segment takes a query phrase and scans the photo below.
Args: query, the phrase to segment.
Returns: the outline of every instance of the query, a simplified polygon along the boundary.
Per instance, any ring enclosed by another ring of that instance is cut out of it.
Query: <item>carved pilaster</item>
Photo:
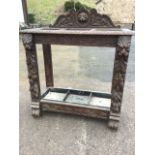
[[[23,34],[22,38],[26,53],[26,59],[28,72],[28,76],[30,85],[30,90],[31,94],[32,104],[32,106],[34,102],[36,102],[35,105],[38,104],[38,107],[37,108],[35,107],[34,109],[39,109],[40,111],[39,97],[40,99],[40,89],[39,80],[38,67],[37,58],[36,49],[35,45],[33,41],[33,36],[30,34]],[[33,109],[33,105],[32,108]]]
[[[111,101],[111,107],[109,119],[113,121],[111,121],[109,122],[109,126],[114,127],[114,128],[118,125],[116,125],[119,120],[119,116],[115,114],[120,114],[121,108],[122,99],[123,95],[123,91],[125,80],[126,71],[128,59],[129,54],[129,50],[130,46],[131,38],[130,36],[121,36],[118,38],[118,42],[117,44],[115,58],[113,74],[112,86],[112,90],[111,92],[112,96]]]

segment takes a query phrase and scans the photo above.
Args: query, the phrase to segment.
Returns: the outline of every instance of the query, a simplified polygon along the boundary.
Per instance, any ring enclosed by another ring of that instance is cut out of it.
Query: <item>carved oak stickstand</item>
[[[115,27],[111,20],[108,16],[104,15],[100,15],[94,10],[88,11],[84,10],[80,10],[79,12],[71,14],[72,12],[65,16],[60,16],[53,27],[20,30],[20,34],[22,34],[23,43],[25,48],[28,73],[32,103],[31,102],[32,112],[32,116],[39,116],[45,110],[61,112],[70,113],[87,116],[105,119],[109,120],[108,126],[111,128],[117,129],[121,111],[121,106],[123,94],[123,90],[125,81],[125,77],[127,65],[128,60],[131,37],[134,33],[132,31]],[[54,88],[53,71],[52,63],[51,44],[71,45],[82,46],[90,46],[111,47],[115,47],[116,49],[114,64],[113,76],[112,83],[111,94],[100,93],[98,92],[82,91],[67,89]],[[40,84],[39,79],[37,58],[36,51],[36,44],[42,44],[44,60],[45,70],[46,87],[49,88],[42,96],[40,93]],[[87,94],[89,96],[87,104],[83,102],[85,104],[80,104],[69,102],[66,100],[70,92],[73,96],[82,94],[82,98],[87,98]],[[66,95],[61,102],[57,100],[45,100],[46,95],[51,91],[55,92],[60,91],[61,95],[66,93]],[[108,104],[108,106],[94,106],[94,102],[91,106],[90,101],[92,97],[103,99],[104,98],[110,100],[111,104]]]

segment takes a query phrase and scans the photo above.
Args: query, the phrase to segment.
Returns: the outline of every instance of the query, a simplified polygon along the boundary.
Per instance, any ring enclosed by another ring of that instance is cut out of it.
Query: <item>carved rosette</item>
[[[124,86],[125,78],[126,71],[128,58],[129,54],[129,50],[131,37],[129,36],[120,36],[118,40],[117,46],[116,48],[116,52],[114,66],[113,76],[112,85],[112,93],[111,91],[112,97],[111,112],[118,113],[120,113],[121,109],[121,105],[123,94],[123,90]]]
[[[26,53],[26,59],[28,71],[28,75],[30,86],[31,97],[32,101],[39,101],[40,95],[39,77],[38,72],[38,66],[37,61],[36,48],[34,43],[33,42],[33,36],[30,34],[24,34],[22,38]]]

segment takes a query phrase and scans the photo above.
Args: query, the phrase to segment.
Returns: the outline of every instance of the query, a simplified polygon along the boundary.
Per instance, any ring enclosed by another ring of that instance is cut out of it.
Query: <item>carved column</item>
[[[111,107],[109,119],[109,127],[118,129],[118,124],[120,116],[121,108],[122,99],[123,95],[123,91],[124,87],[125,79],[127,65],[129,53],[130,44],[131,40],[131,37],[129,36],[119,36],[117,44],[115,57],[114,66],[113,75],[112,84],[111,95],[112,93],[111,103]]]
[[[30,86],[30,90],[32,103],[31,102],[32,114],[34,116],[39,116],[40,114],[40,105],[39,101],[40,95],[40,86],[39,81],[38,66],[37,59],[36,48],[35,44],[33,40],[33,35],[31,34],[24,34],[23,33],[22,38],[26,53],[26,58],[28,73],[29,82]]]

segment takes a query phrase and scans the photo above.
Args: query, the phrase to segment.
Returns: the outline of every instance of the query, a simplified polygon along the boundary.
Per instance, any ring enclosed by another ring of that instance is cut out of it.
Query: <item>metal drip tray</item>
[[[50,104],[59,104],[57,105],[63,104],[65,107],[65,105],[81,107],[89,108],[102,109],[108,111],[110,111],[111,101],[111,94],[101,92],[97,92],[81,90],[70,89],[58,88],[49,88],[41,97],[40,103],[41,102],[47,103],[46,102]]]

